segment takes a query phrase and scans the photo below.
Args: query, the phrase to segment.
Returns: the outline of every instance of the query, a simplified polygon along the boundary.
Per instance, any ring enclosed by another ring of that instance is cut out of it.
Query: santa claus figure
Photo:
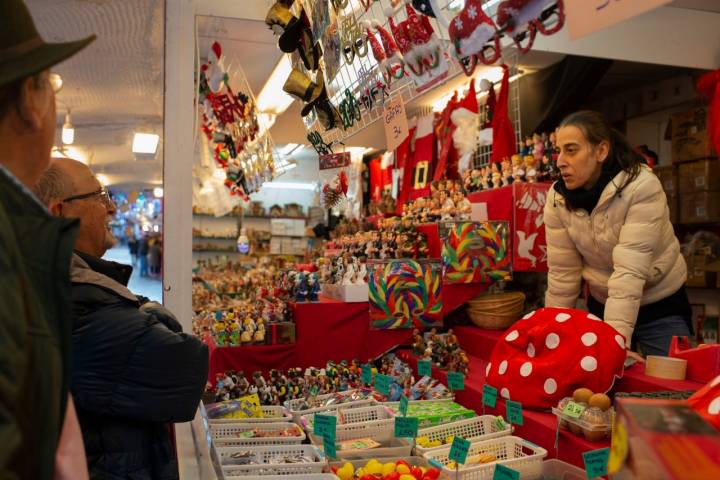
[[[473,80],[471,80],[469,90],[457,109],[452,111],[451,118],[452,122],[455,126],[452,136],[454,145],[459,155],[458,171],[461,175],[470,168],[472,156],[477,146],[478,141],[479,121],[477,97]]]

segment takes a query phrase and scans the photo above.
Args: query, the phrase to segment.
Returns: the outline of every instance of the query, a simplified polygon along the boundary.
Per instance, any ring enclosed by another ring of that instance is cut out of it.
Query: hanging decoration
[[[442,285],[439,265],[435,262],[420,262],[413,260],[404,259],[397,260],[369,262],[369,286],[368,290],[371,328],[378,329],[397,329],[437,327],[442,325]]]
[[[461,176],[464,172],[470,168],[472,156],[478,144],[478,134],[480,125],[479,118],[479,107],[477,101],[477,97],[473,78],[470,82],[469,90],[460,104],[450,115],[452,123],[456,126],[452,134],[452,141],[459,155],[458,172]]]
[[[351,12],[348,16],[340,17],[339,23],[340,27],[341,49],[345,60],[348,65],[352,64],[356,57],[364,58],[368,53],[367,40],[363,32],[354,15]]]
[[[498,5],[496,20],[498,25],[503,31],[511,35],[516,46],[521,53],[527,53],[531,48],[538,31],[544,35],[552,35],[561,29],[564,25],[564,5],[563,0],[555,0],[550,7],[546,8],[548,2],[533,0],[505,0]]]
[[[342,199],[347,197],[348,185],[348,179],[344,170],[340,170],[332,179],[329,183],[324,183],[322,190],[323,207],[327,209],[335,207],[339,204]]]
[[[274,175],[274,166],[268,138],[258,139],[259,127],[255,104],[249,96],[243,93],[235,93],[230,86],[229,77],[224,66],[221,44],[214,42],[208,54],[208,61],[201,65],[198,89],[202,131],[210,143],[216,165],[225,172],[225,184],[233,195],[246,199],[248,194],[258,189],[263,182],[272,179]]]
[[[500,162],[504,160],[509,160],[511,156],[517,153],[517,146],[513,129],[512,123],[509,116],[509,67],[503,64],[503,75],[500,90],[497,101],[492,120],[493,138],[493,142],[491,162]]]
[[[370,44],[373,55],[379,66],[386,84],[389,88],[393,80],[399,80],[405,76],[405,63],[398,47],[395,41],[388,31],[383,28],[379,22],[375,21],[371,23],[366,23],[365,26],[368,40]],[[371,31],[370,26],[374,28],[380,36],[381,45]]]
[[[351,128],[356,122],[361,120],[361,112],[360,105],[356,98],[352,94],[349,89],[345,89],[345,94],[339,105],[339,111],[344,128]]]
[[[319,155],[326,155],[334,153],[330,144],[325,142],[321,136],[320,132],[316,131],[311,131],[307,136],[308,140]]]
[[[495,23],[483,12],[481,0],[467,0],[463,9],[451,22],[449,28],[449,34],[455,53],[465,74],[471,76],[478,62],[488,65],[494,64],[499,58],[501,53],[500,42],[500,35],[497,31]]]
[[[278,45],[281,51],[288,53],[297,51],[306,69],[313,72],[319,68],[319,60],[322,54],[318,43],[313,40],[313,35],[308,18],[303,8],[301,8],[299,17],[294,16],[287,5],[279,0],[267,11],[265,22],[275,34],[279,36]]]

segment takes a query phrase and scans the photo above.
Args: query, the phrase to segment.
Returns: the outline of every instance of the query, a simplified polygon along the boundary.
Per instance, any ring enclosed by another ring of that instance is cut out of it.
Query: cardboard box
[[[678,168],[678,187],[681,194],[698,192],[703,191],[720,191],[720,160],[716,159],[706,159],[680,164]]]
[[[612,478],[652,480],[703,480],[720,478],[720,457],[717,453],[720,449],[720,433],[709,424],[683,401],[628,398],[616,399],[616,414],[613,429],[612,447],[608,467]]]
[[[667,199],[669,210],[670,221],[674,224],[679,223],[680,219],[679,210],[679,203],[677,195],[671,195],[667,194]]]
[[[682,224],[712,223],[720,221],[720,192],[699,192],[686,194],[679,196],[680,208],[680,220]]]
[[[703,255],[695,255],[686,259],[688,272],[686,286],[700,288],[710,287],[716,284],[717,272],[709,271],[706,267],[709,261],[707,256]]]
[[[696,108],[685,112],[677,114],[671,116],[672,130],[672,163],[677,163],[712,157],[718,155],[713,150],[708,136],[707,127],[707,108]]]
[[[653,170],[660,181],[663,189],[667,196],[677,195],[678,191],[678,170],[676,165],[668,165],[664,166],[656,166]]]

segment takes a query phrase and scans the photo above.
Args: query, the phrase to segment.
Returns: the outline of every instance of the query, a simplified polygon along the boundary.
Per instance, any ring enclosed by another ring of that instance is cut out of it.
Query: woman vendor
[[[557,145],[560,151],[557,164],[561,177],[550,190],[544,212],[547,239],[549,272],[545,306],[574,308],[585,279],[588,290],[588,308],[591,313],[603,319],[625,337],[629,356],[640,359],[631,349],[638,345],[644,355],[667,355],[672,336],[687,336],[691,329],[691,310],[684,286],[687,268],[670,220],[667,200],[659,180],[632,149],[623,135],[611,127],[598,112],[580,111],[565,117],[557,131]]]

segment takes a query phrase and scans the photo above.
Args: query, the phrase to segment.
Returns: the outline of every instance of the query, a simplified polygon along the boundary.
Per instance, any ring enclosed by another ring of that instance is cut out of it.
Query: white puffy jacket
[[[639,175],[622,190],[618,188],[625,183],[627,175],[623,170],[604,188],[597,205],[589,216],[584,210],[571,211],[566,208],[564,197],[551,187],[544,210],[549,271],[545,306],[574,307],[581,290],[581,278],[587,281],[591,295],[605,306],[605,320],[625,337],[629,347],[640,306],[656,302],[676,292],[686,281],[687,269],[670,221],[666,196],[657,177],[644,165]]]

